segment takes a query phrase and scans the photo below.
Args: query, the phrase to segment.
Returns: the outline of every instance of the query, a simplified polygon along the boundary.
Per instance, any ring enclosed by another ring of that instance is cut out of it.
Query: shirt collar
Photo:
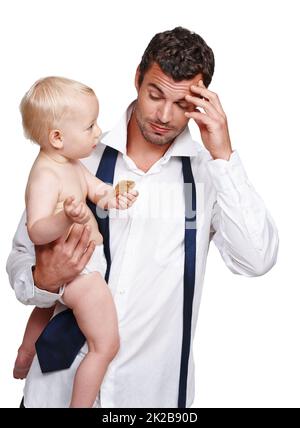
[[[105,134],[101,141],[104,144],[117,150],[126,156],[127,134],[127,128],[133,109],[135,101],[133,101],[129,106],[117,124],[112,130]],[[167,151],[164,156],[165,159],[174,156],[197,156],[201,147],[198,143],[193,140],[188,125],[184,130],[174,141]]]

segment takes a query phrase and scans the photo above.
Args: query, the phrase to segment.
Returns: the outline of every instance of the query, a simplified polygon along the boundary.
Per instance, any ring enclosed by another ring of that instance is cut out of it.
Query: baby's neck
[[[44,157],[48,158],[48,159],[60,164],[67,164],[71,162],[71,160],[60,154],[45,150],[46,149],[40,149],[39,157],[40,156]]]

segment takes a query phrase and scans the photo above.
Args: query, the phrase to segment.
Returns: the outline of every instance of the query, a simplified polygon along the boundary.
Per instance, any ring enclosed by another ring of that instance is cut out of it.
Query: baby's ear
[[[56,129],[57,130],[51,130],[49,134],[49,142],[53,148],[58,149],[62,149],[63,147],[63,140],[61,131]]]

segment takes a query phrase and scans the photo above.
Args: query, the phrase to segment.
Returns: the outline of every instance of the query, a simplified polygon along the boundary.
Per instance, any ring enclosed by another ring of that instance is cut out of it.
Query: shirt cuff
[[[223,192],[231,189],[240,187],[248,182],[248,178],[237,151],[235,149],[230,156],[229,160],[219,159],[209,160],[207,163],[207,167],[213,183],[218,193],[219,192]]]
[[[35,305],[42,308],[43,307],[50,307],[54,305],[62,296],[64,292],[64,288],[62,286],[60,289],[58,293],[52,293],[34,286],[34,291],[35,301],[36,301]]]
[[[41,289],[35,286],[32,271],[32,267],[34,266],[34,262],[27,269],[22,272],[14,288],[18,299],[23,303],[29,305],[34,305],[43,308],[50,307],[54,305],[61,297],[64,291],[60,289],[60,293],[52,293]]]

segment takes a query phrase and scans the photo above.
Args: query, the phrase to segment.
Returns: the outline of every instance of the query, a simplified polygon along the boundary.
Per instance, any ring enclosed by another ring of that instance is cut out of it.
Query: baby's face
[[[101,130],[98,125],[97,121],[99,110],[99,105],[96,96],[81,94],[74,100],[74,105],[71,109],[65,121],[60,125],[63,141],[63,155],[70,159],[81,159],[89,156],[99,141],[101,134]]]

